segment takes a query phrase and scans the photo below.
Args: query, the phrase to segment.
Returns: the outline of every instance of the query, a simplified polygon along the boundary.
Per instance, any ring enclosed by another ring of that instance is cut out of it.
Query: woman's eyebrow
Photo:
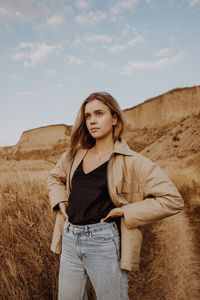
[[[94,111],[93,112],[93,113],[104,112],[104,110],[102,109],[98,109]],[[92,112],[87,112],[86,111],[85,116],[90,114]]]
[[[96,113],[105,111],[102,109],[98,109],[94,111]]]

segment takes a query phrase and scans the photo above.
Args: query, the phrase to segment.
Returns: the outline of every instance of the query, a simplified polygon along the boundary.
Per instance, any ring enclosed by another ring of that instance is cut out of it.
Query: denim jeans
[[[115,222],[109,223],[104,222],[90,225],[73,225],[66,220],[63,228],[62,245],[62,250],[60,264],[58,300],[87,300],[88,282],[88,278],[89,278],[94,288],[98,300],[128,300],[128,278],[127,271],[120,269],[120,242],[119,233]]]

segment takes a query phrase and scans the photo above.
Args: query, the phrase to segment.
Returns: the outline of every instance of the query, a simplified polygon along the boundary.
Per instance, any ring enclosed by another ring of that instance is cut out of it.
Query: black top
[[[76,225],[83,225],[92,224],[100,222],[101,218],[105,217],[109,212],[115,206],[110,198],[108,191],[107,182],[107,167],[108,161],[104,163],[95,169],[90,172],[85,174],[82,167],[82,160],[74,173],[72,180],[72,187],[71,192],[69,196],[69,200],[68,204],[67,213],[69,217],[69,222]]]

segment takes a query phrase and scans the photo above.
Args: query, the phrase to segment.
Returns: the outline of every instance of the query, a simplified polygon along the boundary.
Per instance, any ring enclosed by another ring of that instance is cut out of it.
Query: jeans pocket
[[[109,229],[110,230],[98,231],[94,231],[90,233],[89,238],[94,241],[97,242],[104,243],[109,242],[113,240],[113,234],[111,230]]]

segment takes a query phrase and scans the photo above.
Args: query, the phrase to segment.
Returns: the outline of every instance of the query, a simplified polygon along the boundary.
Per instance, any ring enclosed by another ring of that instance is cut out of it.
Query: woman
[[[51,205],[56,212],[56,219],[51,249],[56,253],[61,253],[58,296],[60,300],[78,300],[87,299],[88,277],[92,283],[98,300],[128,300],[128,281],[127,272],[139,270],[139,259],[142,240],[141,226],[177,213],[184,207],[182,198],[174,185],[157,165],[143,156],[131,150],[121,136],[125,128],[125,120],[117,102],[112,96],[106,93],[93,93],[82,103],[71,137],[69,151],[64,153],[51,173],[48,182],[48,186]]]

